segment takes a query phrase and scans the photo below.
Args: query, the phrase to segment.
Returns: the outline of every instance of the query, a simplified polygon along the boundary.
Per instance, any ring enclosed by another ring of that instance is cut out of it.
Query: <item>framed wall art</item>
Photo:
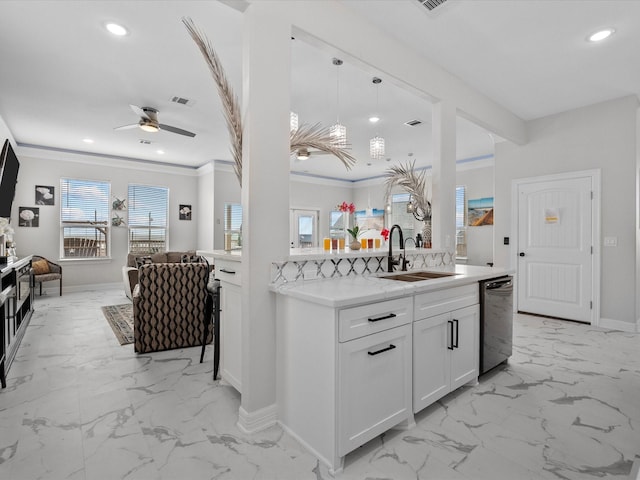
[[[55,186],[51,186],[35,185],[35,204],[40,205],[51,206],[55,204]]]
[[[190,205],[180,204],[179,207],[179,220],[189,220],[189,222],[192,218],[192,206]]]

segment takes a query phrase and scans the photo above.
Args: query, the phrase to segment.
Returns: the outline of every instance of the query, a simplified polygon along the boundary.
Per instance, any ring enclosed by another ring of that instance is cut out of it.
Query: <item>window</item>
[[[407,211],[407,207],[410,201],[410,193],[398,193],[391,196],[392,203],[391,218],[390,225],[398,224],[401,228],[405,239],[414,237],[415,223],[415,219],[413,214],[411,211]],[[394,236],[394,247],[398,246],[399,242],[399,236]]]
[[[224,235],[224,250],[239,249],[242,245],[242,208],[240,204],[235,204],[225,203],[224,212],[225,212]]]
[[[129,253],[152,253],[167,251],[168,187],[129,184],[128,193]]]
[[[467,213],[466,204],[466,186],[456,186],[456,257],[467,257],[466,232],[466,211]]]
[[[62,258],[85,258],[108,257],[110,253],[109,237],[110,187],[110,182],[95,181],[61,178],[61,218]]]

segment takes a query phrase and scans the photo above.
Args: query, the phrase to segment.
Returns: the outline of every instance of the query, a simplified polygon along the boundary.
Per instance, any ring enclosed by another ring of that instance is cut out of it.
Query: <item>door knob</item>
[[[525,253],[524,252],[520,252],[519,255],[520,257],[524,257],[525,255]]]

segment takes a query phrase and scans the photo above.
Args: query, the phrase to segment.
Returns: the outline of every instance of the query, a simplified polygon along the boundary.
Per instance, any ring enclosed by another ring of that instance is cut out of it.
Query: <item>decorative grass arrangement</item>
[[[397,185],[404,189],[411,197],[411,202],[414,208],[413,212],[416,219],[421,221],[430,220],[432,212],[431,204],[428,200],[426,194],[426,182],[425,178],[426,174],[424,170],[419,173],[415,171],[415,160],[405,165],[398,165],[388,168],[385,173],[386,181],[385,180],[386,188],[385,202],[388,203],[391,195],[392,188]]]
[[[242,185],[242,139],[243,133],[241,112],[237,97],[227,79],[217,53],[206,36],[198,30],[191,18],[183,18],[182,21],[189,33],[201,52],[210,70],[217,87],[223,108],[223,112],[231,142],[231,152],[234,163],[234,170],[241,187]],[[301,149],[314,149],[334,155],[341,161],[348,171],[356,163],[356,159],[343,148],[336,147],[332,142],[328,128],[324,128],[317,124],[311,126],[304,124],[290,134],[290,153],[294,153]]]

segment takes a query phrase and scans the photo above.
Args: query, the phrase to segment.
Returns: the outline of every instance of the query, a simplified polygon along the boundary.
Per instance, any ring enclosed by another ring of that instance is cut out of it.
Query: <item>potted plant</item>
[[[358,242],[358,237],[362,232],[362,231],[358,225],[356,225],[352,228],[347,230],[347,231],[351,236],[353,241],[349,244],[349,248],[352,250],[359,250],[361,247],[359,240]]]

